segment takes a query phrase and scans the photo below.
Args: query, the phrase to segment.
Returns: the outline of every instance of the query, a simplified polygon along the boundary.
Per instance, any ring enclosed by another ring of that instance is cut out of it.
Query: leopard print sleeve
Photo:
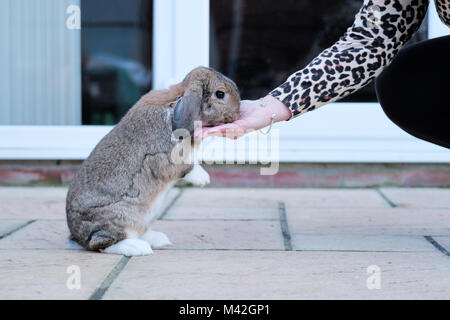
[[[278,99],[290,109],[293,117],[312,110],[326,104],[340,99],[367,85],[389,64],[400,49],[412,36],[416,32],[425,16],[428,5],[428,0],[365,0],[362,7],[356,16],[353,24],[340,39],[337,43],[325,50],[308,64],[305,68],[292,74],[282,85],[269,93]]]
[[[450,27],[450,0],[435,0],[436,8],[440,18],[443,23]]]

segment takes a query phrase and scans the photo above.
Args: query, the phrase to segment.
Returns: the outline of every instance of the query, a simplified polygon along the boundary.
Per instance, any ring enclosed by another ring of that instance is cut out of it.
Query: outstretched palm
[[[270,124],[271,119],[270,116],[270,111],[263,108],[255,101],[247,100],[242,100],[240,108],[240,117],[232,123],[221,125],[214,127],[203,127],[197,130],[194,134],[195,137],[200,138],[205,138],[209,136],[216,136],[236,139],[252,131],[260,129]]]

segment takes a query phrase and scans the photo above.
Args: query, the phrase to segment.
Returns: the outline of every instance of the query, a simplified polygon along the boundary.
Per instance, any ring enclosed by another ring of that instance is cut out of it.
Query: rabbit
[[[164,90],[154,90],[144,95],[128,112],[122,119],[98,144],[76,173],[70,184],[66,200],[67,223],[70,231],[70,239],[80,246],[89,250],[129,256],[152,254],[152,248],[162,247],[171,244],[166,235],[150,229],[149,224],[156,214],[156,206],[161,203],[162,195],[178,180],[182,178],[195,185],[203,186],[209,182],[209,175],[200,165],[189,162],[180,163],[173,160],[172,151],[181,144],[177,139],[173,139],[173,131],[185,130],[189,137],[194,131],[194,121],[200,121],[206,127],[235,121],[239,117],[240,98],[236,83],[211,68],[199,67],[190,72],[182,82]]]

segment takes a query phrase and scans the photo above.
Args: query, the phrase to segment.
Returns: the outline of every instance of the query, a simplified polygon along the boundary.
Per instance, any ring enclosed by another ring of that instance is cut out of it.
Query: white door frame
[[[301,116],[291,121],[276,125],[275,129],[279,129],[280,141],[279,162],[385,162],[446,163],[450,162],[450,154],[448,150],[420,140],[408,135],[389,121],[382,111],[378,103],[333,103],[318,110]],[[209,66],[209,0],[154,0],[154,24],[153,81],[155,89],[164,88],[179,81],[193,68],[200,65]],[[109,126],[0,126],[0,159],[35,159],[85,159],[96,144],[113,127]],[[432,1],[430,1],[430,8],[428,16],[429,36],[436,37],[449,34],[449,29],[440,22]],[[221,139],[216,138],[207,142],[208,149],[220,146]],[[237,148],[244,148],[244,140],[236,142]]]
[[[153,19],[154,23],[153,68],[154,72],[153,85],[154,89],[163,89],[175,83],[180,82],[187,73],[194,68],[200,66],[209,66],[209,0],[154,0],[154,14]]]

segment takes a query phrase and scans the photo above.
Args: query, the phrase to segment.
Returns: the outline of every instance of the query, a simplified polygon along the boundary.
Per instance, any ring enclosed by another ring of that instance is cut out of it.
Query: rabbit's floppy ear
[[[203,98],[203,90],[199,85],[194,88],[188,88],[177,104],[175,108],[172,123],[173,131],[179,129],[183,129],[188,130],[191,135],[194,131],[194,121],[200,120],[200,111],[201,105]]]

